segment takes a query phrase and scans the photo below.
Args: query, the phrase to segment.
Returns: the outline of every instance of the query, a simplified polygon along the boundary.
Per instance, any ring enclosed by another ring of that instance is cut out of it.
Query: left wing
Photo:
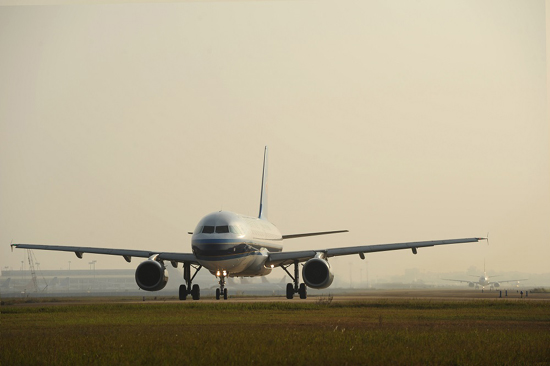
[[[82,258],[84,253],[102,254],[109,255],[118,255],[123,257],[128,262],[130,262],[132,257],[148,258],[154,255],[158,255],[157,259],[165,260],[173,262],[185,262],[193,264],[199,264],[194,254],[188,253],[176,253],[153,251],[119,249],[105,248],[83,247],[51,245],[25,244],[11,244],[12,250],[15,248],[28,249],[57,251],[74,252],[78,258]]]
[[[286,252],[269,253],[268,258],[266,262],[266,266],[278,266],[291,264],[297,261],[300,262],[306,261],[316,256],[317,253],[322,253],[326,258],[330,257],[357,254],[363,259],[365,253],[388,251],[406,249],[411,249],[415,255],[417,252],[417,248],[441,245],[456,244],[462,243],[477,242],[481,240],[486,240],[486,238],[466,238],[462,239],[455,239],[428,241],[412,242],[373,245],[349,247],[325,249],[321,250],[313,250]]]

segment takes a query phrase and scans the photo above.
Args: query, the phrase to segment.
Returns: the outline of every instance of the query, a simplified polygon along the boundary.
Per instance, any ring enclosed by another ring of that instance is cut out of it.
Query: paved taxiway
[[[529,292],[527,297],[524,290],[523,298],[517,290],[508,290],[508,297],[503,289],[501,297],[500,290],[494,291],[469,290],[429,289],[397,289],[395,290],[371,290],[363,292],[336,294],[330,294],[310,296],[305,300],[297,298],[289,300],[282,296],[233,296],[226,300],[216,300],[212,297],[203,297],[197,303],[228,302],[240,303],[269,302],[316,302],[331,301],[338,302],[363,301],[387,299],[431,299],[435,301],[459,301],[478,300],[519,301],[550,301],[550,293],[533,293]],[[6,304],[17,306],[40,306],[101,303],[126,303],[181,302],[176,297],[156,296],[144,296],[140,298],[119,296],[113,297],[92,297],[88,296],[84,297],[75,296],[70,298],[63,297],[57,298],[56,297],[35,299],[31,297],[25,298],[16,298],[4,299]],[[191,299],[185,302],[196,302]]]

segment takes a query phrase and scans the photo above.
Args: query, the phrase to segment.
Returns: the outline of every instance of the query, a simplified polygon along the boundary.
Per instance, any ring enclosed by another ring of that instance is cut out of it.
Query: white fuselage
[[[478,283],[482,286],[488,286],[490,283],[489,279],[485,273],[484,275],[480,277]]]
[[[282,236],[278,229],[268,221],[264,219],[249,217],[226,211],[220,211],[209,214],[200,220],[192,236],[192,250],[200,264],[215,275],[224,271],[230,276],[258,276],[270,274],[271,268],[265,268],[268,252],[282,252]]]

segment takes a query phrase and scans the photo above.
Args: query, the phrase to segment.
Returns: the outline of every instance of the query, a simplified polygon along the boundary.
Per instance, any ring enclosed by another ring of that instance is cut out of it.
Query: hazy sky
[[[494,271],[548,272],[550,253],[550,168],[547,79],[547,11],[544,1],[358,1],[202,2],[0,7],[0,266],[20,269],[25,250],[9,251],[9,242],[94,246],[190,252],[189,234],[203,215],[222,209],[256,216],[259,201],[263,147],[269,145],[269,218],[284,234],[349,228],[348,234],[285,241],[285,250],[305,249],[490,235],[490,244],[471,244],[421,249],[416,257],[409,250],[367,255],[370,277],[402,274],[407,267],[431,271],[465,271],[472,265]],[[88,268],[88,261],[97,260],[96,268],[135,268],[140,259],[128,264],[120,257],[87,255],[79,261],[73,253],[34,252],[42,269]],[[357,255],[331,260],[338,274],[348,276],[350,262],[355,273],[365,264]]]

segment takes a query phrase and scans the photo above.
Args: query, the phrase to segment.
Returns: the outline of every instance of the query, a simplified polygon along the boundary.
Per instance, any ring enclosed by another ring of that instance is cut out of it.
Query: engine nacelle
[[[334,277],[330,265],[326,260],[319,258],[312,258],[305,263],[303,267],[302,274],[303,279],[307,286],[317,289],[323,289],[328,287],[332,284]]]
[[[500,283],[496,282],[492,285],[497,288],[500,287]]]
[[[467,285],[470,287],[474,287],[475,285],[475,284],[471,282]]]
[[[143,262],[136,268],[135,277],[137,285],[142,289],[148,291],[157,291],[163,289],[166,285],[168,281],[168,272],[166,268],[163,263],[150,259]]]

